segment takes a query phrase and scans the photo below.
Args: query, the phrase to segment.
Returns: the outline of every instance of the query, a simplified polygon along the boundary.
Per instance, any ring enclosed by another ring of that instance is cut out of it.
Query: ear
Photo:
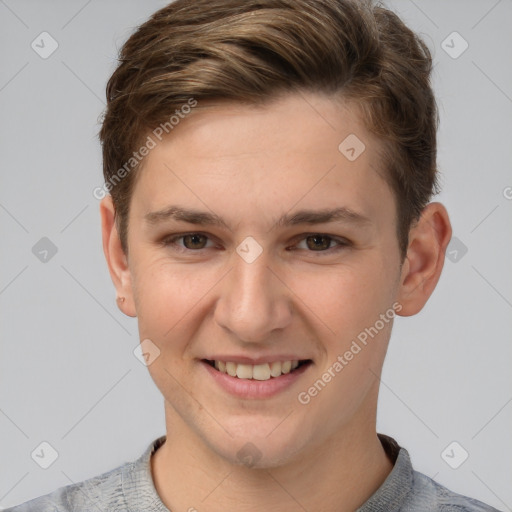
[[[124,297],[124,301],[117,301],[119,309],[129,317],[136,317],[132,286],[131,275],[128,265],[128,260],[122,248],[115,221],[115,209],[110,195],[106,195],[101,201],[100,206],[100,213],[101,219],[103,248],[110,274],[116,290],[118,299]]]
[[[423,308],[433,291],[440,277],[444,262],[446,249],[452,234],[452,230],[448,214],[444,206],[440,203],[430,203],[424,209],[418,222],[412,227],[409,233],[409,243],[406,257],[403,263],[399,290],[397,299],[402,306],[401,311],[396,313],[402,316],[410,316],[416,314]]]

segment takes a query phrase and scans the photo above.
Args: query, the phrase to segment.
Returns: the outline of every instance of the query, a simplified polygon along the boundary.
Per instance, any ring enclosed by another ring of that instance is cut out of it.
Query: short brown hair
[[[112,181],[150,132],[170,118],[178,108],[190,101],[224,100],[253,104],[264,104],[283,93],[298,91],[308,91],[340,96],[361,108],[365,126],[383,142],[384,152],[383,168],[385,177],[394,193],[397,210],[397,236],[402,258],[406,255],[409,229],[437,189],[436,140],[438,112],[430,81],[432,65],[431,55],[425,43],[392,12],[370,0],[177,0],[155,13],[130,36],[120,51],[118,67],[110,78],[106,89],[107,103],[100,135],[103,153],[103,174],[114,203],[117,224],[123,249],[127,253],[127,225],[131,198],[139,165],[134,166],[134,172],[123,172],[123,180]]]

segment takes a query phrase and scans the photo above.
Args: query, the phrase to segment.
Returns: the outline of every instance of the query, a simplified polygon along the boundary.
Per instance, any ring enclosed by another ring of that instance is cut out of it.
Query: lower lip
[[[264,381],[260,381],[252,379],[242,379],[228,375],[217,370],[205,361],[201,361],[202,365],[218,385],[227,392],[239,398],[248,399],[263,399],[272,397],[289,388],[308,370],[312,363],[307,363],[302,365],[290,373],[282,375],[278,377],[272,377],[268,380]]]

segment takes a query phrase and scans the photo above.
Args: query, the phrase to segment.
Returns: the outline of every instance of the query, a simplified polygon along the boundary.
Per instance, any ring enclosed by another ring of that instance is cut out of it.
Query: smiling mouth
[[[277,361],[270,363],[266,363],[254,365],[248,364],[241,364],[227,361],[209,360],[202,360],[211,366],[221,373],[240,379],[264,381],[279,377],[286,374],[291,373],[301,367],[312,363],[311,359],[303,360]]]

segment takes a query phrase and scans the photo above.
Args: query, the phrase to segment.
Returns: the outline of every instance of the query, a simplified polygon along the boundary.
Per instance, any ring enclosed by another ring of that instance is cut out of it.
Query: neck
[[[362,505],[382,484],[393,468],[375,432],[375,422],[365,418],[342,429],[333,437],[325,440],[322,444],[301,452],[285,464],[277,467],[258,469],[235,465],[213,452],[200,438],[196,437],[174,412],[167,410],[167,440],[152,457],[151,463],[155,487],[162,501],[169,510],[218,512],[233,509],[243,512],[293,510],[315,512],[336,512],[353,511]]]

